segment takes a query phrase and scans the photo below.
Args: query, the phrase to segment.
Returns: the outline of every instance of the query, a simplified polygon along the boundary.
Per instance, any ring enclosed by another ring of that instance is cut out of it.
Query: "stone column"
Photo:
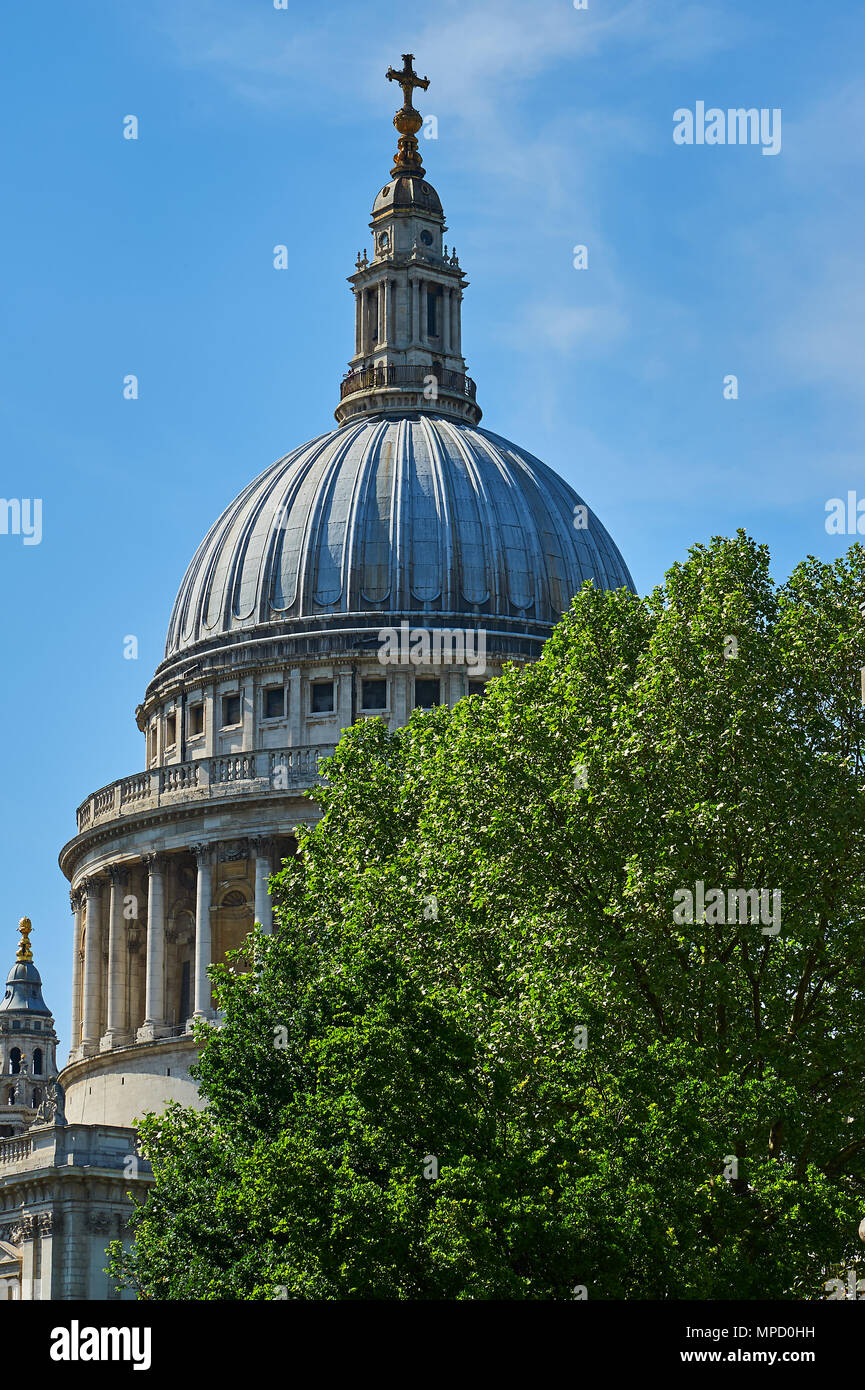
[[[101,1001],[101,927],[100,912],[102,884],[96,877],[86,879],[82,885],[86,899],[85,950],[83,980],[83,1025],[81,1041],[81,1056],[89,1056],[98,1050]]]
[[[192,846],[197,862],[196,919],[194,985],[194,1017],[199,1018],[211,1018],[213,1012],[211,1003],[212,987],[207,973],[211,960],[211,923],[210,919],[212,894],[212,845],[205,843]]]
[[[158,853],[151,853],[142,857],[148,869],[147,951],[146,960],[145,1019],[136,1036],[138,1041],[153,1041],[164,1027],[164,955],[165,949],[164,934],[165,918],[164,895],[164,878],[166,866],[166,856]]]
[[[127,1032],[126,1001],[127,952],[125,921],[123,914],[124,900],[124,890],[128,882],[128,872],[117,865],[111,865],[108,870],[110,881],[108,991],[106,1032],[100,1041],[100,1049],[104,1051],[120,1046],[129,1041]]]
[[[272,907],[268,887],[268,879],[272,871],[273,840],[266,838],[252,838],[250,842],[250,848],[255,857],[255,881],[254,918],[268,935],[272,930]]]
[[[74,915],[73,920],[73,957],[71,1034],[69,1060],[72,1061],[77,1055],[81,1040],[81,989],[83,964],[81,946],[81,937],[84,897],[81,889],[75,889],[70,894],[70,901]]]

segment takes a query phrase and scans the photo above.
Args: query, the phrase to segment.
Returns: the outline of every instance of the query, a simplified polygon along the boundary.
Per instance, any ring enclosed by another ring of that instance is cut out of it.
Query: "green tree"
[[[575,1298],[817,1298],[828,1270],[855,1258],[865,1195],[865,847],[861,673],[865,652],[859,601],[865,593],[865,551],[859,544],[833,566],[808,558],[780,588],[770,578],[768,552],[742,534],[694,548],[648,599],[584,585],[538,661],[492,682],[485,695],[415,716],[392,734],[377,720],[347,730],[328,766],[322,817],[275,880],[277,930],[212,972],[225,1022],[208,1034],[199,1067],[203,1112],[172,1108],[141,1126],[156,1185],[136,1217],[133,1253],[114,1252],[113,1272],[149,1298]],[[725,906],[684,921],[674,904],[722,888]],[[780,892],[780,918],[748,919],[750,889]]]

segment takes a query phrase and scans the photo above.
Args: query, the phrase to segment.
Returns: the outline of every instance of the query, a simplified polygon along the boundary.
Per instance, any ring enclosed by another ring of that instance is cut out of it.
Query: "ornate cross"
[[[386,72],[386,79],[398,81],[402,89],[404,98],[404,107],[410,109],[413,105],[413,90],[417,87],[427,90],[429,85],[429,78],[418,78],[412,67],[414,54],[403,54],[403,70],[398,72],[391,65]]]

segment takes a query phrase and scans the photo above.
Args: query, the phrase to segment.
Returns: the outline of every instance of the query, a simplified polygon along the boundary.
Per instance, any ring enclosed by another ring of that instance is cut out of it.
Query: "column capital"
[[[167,864],[167,855],[162,852],[153,851],[141,855],[142,861],[147,868],[150,875],[164,874]]]
[[[80,886],[70,890],[69,897],[71,910],[76,913],[80,912],[84,904],[85,895]]]
[[[257,858],[268,858],[272,856],[275,848],[275,841],[272,837],[260,836],[254,836],[249,839],[249,846],[253,854]]]
[[[113,864],[107,867],[107,874],[112,885],[117,886],[124,886],[128,883],[129,875],[127,868],[116,864]]]
[[[95,900],[100,898],[105,880],[98,876],[93,875],[82,880],[80,887],[80,891],[84,894],[86,898]]]
[[[214,852],[217,846],[216,842],[198,842],[189,846],[189,849],[195,858],[199,866],[207,866],[212,864]]]

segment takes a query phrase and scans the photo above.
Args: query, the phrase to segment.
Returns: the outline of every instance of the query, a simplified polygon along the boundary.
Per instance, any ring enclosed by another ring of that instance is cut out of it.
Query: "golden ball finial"
[[[32,930],[32,924],[29,918],[25,916],[19,920],[18,929],[21,935],[22,939],[18,949],[16,959],[20,962],[29,962],[33,960],[32,951],[29,941],[29,936]]]

